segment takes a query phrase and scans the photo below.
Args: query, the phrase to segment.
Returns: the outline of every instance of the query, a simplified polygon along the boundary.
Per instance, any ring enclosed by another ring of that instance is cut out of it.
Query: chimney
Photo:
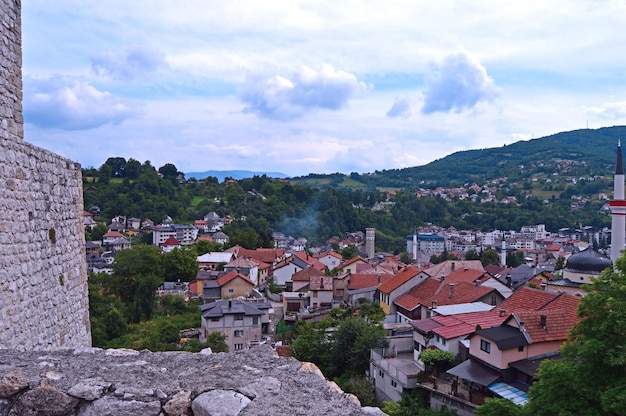
[[[543,314],[540,317],[540,323],[541,327],[545,330],[547,330],[547,316]]]
[[[451,283],[449,283],[449,299],[452,299],[454,296],[454,288],[455,284]]]
[[[455,271],[455,262],[452,262],[451,265],[451,271]]]
[[[546,291],[547,289],[547,285],[546,283],[542,283],[540,286],[542,291]]]
[[[446,281],[445,280],[445,275],[441,275],[440,280],[442,282]]]
[[[506,315],[506,310],[503,308],[501,308],[499,312],[499,316],[502,317]]]
[[[430,309],[434,309],[433,310],[437,308],[437,301],[438,300],[434,299],[432,301],[432,308]]]
[[[510,289],[512,286],[512,277],[509,273],[506,277],[506,284]]]
[[[525,323],[524,321],[520,321],[519,323],[519,327],[521,332],[526,332]]]
[[[479,278],[477,278],[474,282],[476,286],[479,286],[481,282]]]
[[[232,307],[232,300],[229,300],[228,303],[228,308],[231,309]]]
[[[377,276],[377,284],[380,285],[380,273],[378,273]]]

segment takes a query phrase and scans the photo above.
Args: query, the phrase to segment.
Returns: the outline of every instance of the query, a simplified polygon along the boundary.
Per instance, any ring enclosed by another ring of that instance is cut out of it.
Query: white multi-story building
[[[171,237],[176,238],[184,247],[192,244],[196,241],[198,234],[198,228],[193,225],[171,224],[164,225],[158,226],[154,226],[149,229],[153,234],[153,245],[160,246]]]

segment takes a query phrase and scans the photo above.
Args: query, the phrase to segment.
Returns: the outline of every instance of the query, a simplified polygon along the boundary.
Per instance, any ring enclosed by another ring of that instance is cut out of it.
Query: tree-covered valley
[[[105,222],[117,215],[147,219],[159,223],[168,216],[176,223],[191,223],[212,211],[223,217],[230,216],[235,220],[222,230],[230,237],[230,243],[250,248],[270,246],[272,232],[307,238],[310,245],[322,244],[331,236],[372,227],[376,228],[377,250],[397,253],[404,249],[404,237],[417,227],[429,224],[473,230],[508,229],[518,230],[524,225],[543,223],[553,233],[563,227],[577,227],[581,225],[608,226],[611,218],[603,208],[607,201],[599,198],[602,193],[610,194],[612,183],[605,177],[568,181],[564,178],[560,181],[553,175],[549,185],[544,180],[533,180],[533,176],[516,179],[503,178],[483,184],[465,184],[464,189],[468,197],[462,198],[443,193],[421,196],[418,187],[366,190],[359,187],[313,187],[285,180],[260,176],[236,181],[228,180],[221,183],[211,177],[201,180],[186,178],[172,163],[156,168],[149,163],[121,157],[111,157],[99,168],[83,169],[85,210],[95,205],[100,208],[100,221]],[[490,202],[481,202],[476,197],[487,192],[492,196]],[[352,175],[351,180],[357,184],[361,175]]]

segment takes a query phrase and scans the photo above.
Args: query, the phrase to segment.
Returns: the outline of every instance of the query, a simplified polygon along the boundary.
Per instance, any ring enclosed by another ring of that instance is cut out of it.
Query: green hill
[[[596,129],[584,129],[565,132],[527,141],[521,141],[501,147],[457,152],[422,166],[400,169],[389,169],[366,175],[350,175],[352,179],[357,181],[371,189],[383,187],[396,187],[400,188],[417,187],[451,186],[474,182],[481,183],[487,180],[505,176],[509,178],[527,178],[534,175],[558,173],[576,176],[611,175],[614,168],[617,142],[621,138],[626,136],[626,125]],[[293,182],[314,186],[323,182],[325,175],[310,175],[303,177],[293,178]],[[324,184],[331,187],[339,182],[336,174],[326,176],[335,180],[329,180]]]

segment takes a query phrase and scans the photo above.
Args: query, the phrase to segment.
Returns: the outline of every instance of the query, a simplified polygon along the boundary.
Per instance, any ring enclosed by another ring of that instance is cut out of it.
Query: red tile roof
[[[258,260],[272,265],[277,258],[282,258],[285,252],[281,249],[269,248],[260,248],[253,250],[246,249],[242,247],[237,245],[230,248],[225,251],[234,253],[236,257],[244,256],[248,256]]]
[[[419,270],[413,267],[410,267],[405,270],[399,273],[389,280],[382,284],[378,288],[381,293],[389,293],[396,289],[414,277],[419,274]]]
[[[505,310],[507,314],[538,310],[557,298],[560,294],[551,293],[537,289],[535,289],[528,287],[521,287],[500,305],[500,308]]]
[[[349,280],[348,289],[351,290],[360,289],[378,286],[379,282],[378,275],[372,274],[368,274],[358,273],[349,275]],[[380,274],[380,284],[384,283],[392,278],[393,276],[389,274]]]
[[[326,266],[322,263],[316,258],[307,254],[308,253],[302,252],[295,252],[294,255],[296,257],[320,271],[322,271],[326,270]]]
[[[475,331],[478,325],[482,328],[487,328],[499,325],[506,319],[506,316],[499,316],[498,312],[492,311],[487,311],[483,312],[476,312],[459,314],[447,316],[436,315],[430,319],[442,325],[432,330],[437,334],[446,339],[450,339],[462,336],[468,335]]]
[[[181,244],[174,236],[170,236],[166,241],[161,244],[161,245],[166,247],[173,246],[180,246]]]
[[[367,263],[369,262],[365,259],[359,256],[356,256],[352,258],[347,260],[339,264],[338,268],[342,268],[349,265],[354,263],[358,261],[365,262],[363,263]]]
[[[449,283],[453,283],[468,282],[473,283],[477,279],[481,279],[481,281],[486,277],[484,276],[490,277],[485,270],[463,269],[457,269],[456,271],[452,272],[445,277],[445,281]],[[440,277],[436,276],[432,277],[436,279]]]
[[[328,252],[320,253],[319,253],[313,256],[314,257],[318,259],[328,256],[334,257],[340,259],[342,259],[342,256],[339,254],[333,251],[326,251]]]
[[[434,278],[439,278],[442,276],[446,276],[456,270],[471,269],[485,271],[480,260],[448,260],[441,263],[432,266],[424,271]]]
[[[312,276],[323,276],[323,273],[313,267],[308,267],[306,268],[301,270],[297,272],[292,275],[292,281],[304,281],[309,282]]]
[[[574,309],[523,312],[515,314],[519,320],[524,322],[524,326],[533,343],[557,341],[566,341],[572,328],[579,320],[576,316]],[[545,316],[545,328],[542,324],[542,316]],[[513,318],[511,316],[507,321]]]
[[[240,278],[242,279],[248,283],[254,286],[254,282],[252,282],[249,278],[244,275],[241,274],[234,270],[230,272],[229,272],[217,279],[217,284],[221,287],[228,283],[236,278]]]
[[[428,306],[432,305],[432,301],[436,300],[438,306],[466,303],[477,301],[491,292],[497,292],[496,289],[467,282],[461,282],[454,285],[452,297],[450,291],[450,284],[446,282],[440,282],[434,279],[429,279],[417,286],[397,299],[393,302],[398,306],[410,311],[421,305]]]

